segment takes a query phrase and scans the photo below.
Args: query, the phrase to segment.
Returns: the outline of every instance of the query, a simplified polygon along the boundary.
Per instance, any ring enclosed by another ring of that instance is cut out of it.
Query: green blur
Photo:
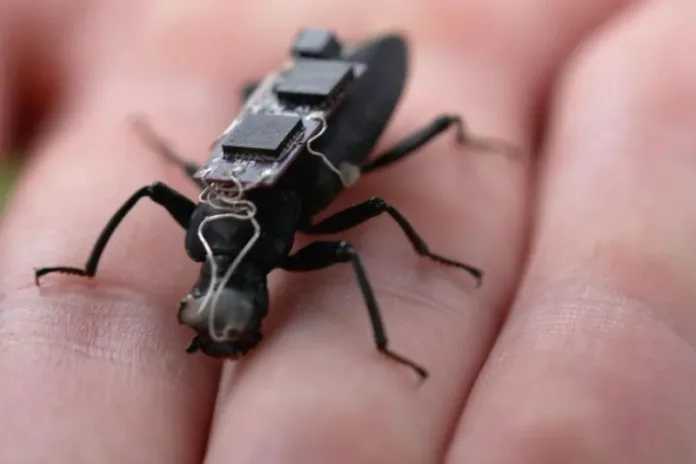
[[[10,162],[4,164],[0,166],[0,209],[1,211],[6,202],[9,197],[11,189],[17,176],[18,171],[17,167],[14,163]]]

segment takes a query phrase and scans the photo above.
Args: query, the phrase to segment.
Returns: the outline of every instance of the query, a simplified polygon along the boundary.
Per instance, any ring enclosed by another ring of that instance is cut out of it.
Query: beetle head
[[[243,263],[233,273],[227,282],[220,281],[229,268],[231,260],[224,256],[216,257],[217,277],[215,286],[210,287],[211,275],[211,266],[207,263],[203,266],[200,276],[191,293],[181,300],[178,317],[180,322],[196,330],[197,335],[189,348],[189,352],[200,350],[211,356],[239,357],[254,347],[260,338],[260,325],[268,310],[268,294],[265,274],[253,266]]]

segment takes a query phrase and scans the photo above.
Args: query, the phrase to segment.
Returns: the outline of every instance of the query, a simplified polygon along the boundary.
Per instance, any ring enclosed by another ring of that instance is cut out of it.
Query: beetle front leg
[[[319,241],[308,245],[287,258],[281,268],[290,271],[310,271],[323,269],[335,264],[344,263],[351,263],[365,301],[371,322],[376,348],[383,354],[393,360],[410,367],[424,380],[428,375],[426,369],[401,355],[390,350],[388,346],[388,340],[377,301],[360,258],[354,247],[345,241],[327,242]]]
[[[461,145],[467,145],[481,150],[507,152],[516,151],[510,145],[503,141],[489,138],[484,138],[472,135],[467,131],[462,116],[456,115],[442,115],[437,117],[430,123],[424,127],[414,132],[390,149],[362,165],[360,170],[365,174],[393,164],[412,154],[417,150],[454,125],[457,131],[457,142]]]
[[[165,184],[157,181],[151,185],[143,187],[135,192],[117,211],[111,218],[101,233],[92,250],[84,268],[80,268],[65,266],[44,267],[35,269],[35,281],[38,286],[40,277],[50,273],[66,273],[90,278],[94,276],[102,254],[110,238],[120,223],[141,198],[148,197],[156,203],[164,207],[175,220],[184,228],[188,228],[190,218],[196,205],[187,198]]]
[[[431,252],[427,243],[423,240],[410,223],[398,210],[381,198],[373,197],[366,201],[352,206],[328,217],[318,223],[303,227],[301,231],[309,235],[332,234],[350,229],[362,223],[383,213],[387,213],[399,226],[406,235],[417,253],[442,264],[456,267],[464,270],[473,276],[479,286],[483,276],[482,271],[474,267]]]

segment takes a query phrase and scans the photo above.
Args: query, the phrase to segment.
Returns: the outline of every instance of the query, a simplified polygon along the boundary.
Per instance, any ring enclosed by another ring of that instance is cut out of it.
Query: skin
[[[21,105],[31,105],[46,124],[32,133],[22,179],[0,222],[0,462],[335,463],[690,463],[695,461],[696,355],[696,270],[693,238],[696,232],[696,179],[696,87],[694,5],[688,1],[542,1],[374,2],[298,0],[290,8],[278,2],[140,1],[72,0],[34,7],[25,1],[0,4],[0,140],[6,149],[16,138]],[[271,312],[260,349],[234,367],[183,352],[192,332],[176,324],[177,300],[189,290],[199,269],[184,256],[183,231],[160,209],[144,201],[123,224],[108,247],[97,280],[51,275],[40,290],[33,285],[32,267],[57,263],[81,265],[107,217],[138,187],[160,179],[192,197],[195,189],[174,169],[150,152],[130,130],[125,115],[142,111],[179,152],[202,162],[207,145],[237,112],[239,85],[279,64],[299,24],[336,28],[343,37],[357,37],[394,25],[411,33],[414,59],[408,90],[381,147],[387,146],[441,112],[461,111],[475,133],[503,138],[524,147],[529,155],[512,158],[457,148],[448,134],[396,168],[366,178],[337,202],[332,211],[377,194],[400,208],[436,251],[485,269],[484,287],[474,291],[465,275],[418,258],[388,219],[377,219],[342,236],[359,248],[378,294],[393,347],[429,367],[431,378],[420,388],[412,372],[379,356],[372,348],[366,313],[349,265],[306,275],[272,274]]]

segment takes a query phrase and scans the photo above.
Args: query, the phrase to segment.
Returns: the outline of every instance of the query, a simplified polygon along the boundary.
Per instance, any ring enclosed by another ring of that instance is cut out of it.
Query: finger
[[[529,161],[457,149],[446,135],[402,164],[365,180],[346,195],[332,211],[377,194],[398,207],[437,252],[481,266],[485,272],[483,289],[472,291],[463,274],[440,268],[417,256],[388,217],[377,219],[341,236],[357,246],[377,293],[393,349],[426,365],[433,375],[419,391],[409,371],[378,355],[372,345],[366,311],[350,266],[297,277],[283,277],[273,297],[271,328],[262,346],[235,377],[215,424],[207,462],[436,462],[442,454],[450,431],[494,334],[516,280],[523,248]],[[418,13],[400,25],[413,37],[413,72],[409,77],[410,86],[387,139],[393,143],[440,112],[462,111],[473,133],[500,138],[528,148],[535,125],[534,112],[544,92],[544,84],[565,52],[609,9],[610,3],[592,7],[570,2],[550,11],[546,2],[533,3],[518,12],[507,3],[466,2],[447,8],[441,5],[432,12],[409,3]],[[442,18],[455,18],[460,25],[450,33],[428,28]],[[559,24],[552,31],[531,24]],[[467,31],[465,41],[458,31]]]
[[[0,379],[0,401],[4,419],[0,429],[0,462],[199,462],[203,453],[218,380],[219,365],[199,356],[187,356],[184,351],[192,335],[176,325],[177,300],[189,291],[198,271],[185,255],[182,230],[162,209],[143,199],[117,230],[108,245],[94,281],[88,282],[72,276],[45,276],[41,291],[34,286],[32,268],[49,265],[82,265],[107,220],[135,190],[158,179],[187,194],[195,193],[188,179],[149,150],[130,128],[128,114],[145,112],[156,130],[172,141],[178,151],[202,158],[211,139],[227,124],[236,103],[235,79],[216,76],[217,81],[207,80],[207,70],[190,62],[183,68],[193,72],[179,72],[156,49],[144,47],[138,52],[150,54],[112,67],[97,61],[51,121],[50,129],[38,143],[31,162],[9,206],[0,233]],[[149,38],[146,19],[137,20],[143,42]],[[114,13],[109,19],[117,24],[134,18]],[[120,40],[135,55],[126,38],[109,37],[109,47]]]
[[[693,236],[696,232],[696,211],[693,200],[696,181],[695,88],[696,69],[690,51],[696,43],[696,33],[688,20],[696,11],[688,2],[645,2],[626,12],[586,45],[568,72],[556,104],[556,117],[550,134],[532,258],[519,300],[474,390],[448,462],[492,462],[499,463],[578,462],[687,463],[696,460],[693,414],[696,383],[694,344],[696,337]]]
[[[0,7],[0,90],[0,164],[10,144],[14,149],[13,154],[22,155],[38,126],[54,106],[58,105],[72,68],[80,66],[67,52],[70,34],[83,18],[83,13],[99,1],[70,0],[61,2],[40,2],[40,7],[26,2],[4,2]]]
[[[183,294],[193,275],[182,250],[182,232],[155,206],[143,204],[116,234],[101,266],[105,274],[92,284],[72,279],[47,277],[48,288],[40,291],[33,286],[32,268],[60,264],[81,266],[102,227],[117,208],[135,189],[156,179],[183,183],[155,161],[145,161],[141,168],[130,155],[153,156],[114,118],[108,118],[98,111],[85,109],[86,122],[71,118],[65,120],[70,130],[62,131],[39,153],[13,196],[0,232],[1,275],[0,292],[0,376],[13,382],[3,382],[0,391],[3,413],[17,420],[4,422],[0,440],[0,455],[20,460],[44,460],[48,455],[68,458],[78,454],[87,461],[114,462],[149,462],[158,458],[177,463],[197,459],[205,439],[206,427],[216,383],[216,368],[199,359],[185,358],[186,336],[176,328],[175,317],[177,294]],[[104,142],[109,149],[100,156],[93,151]],[[105,155],[129,152],[129,156],[111,158]],[[89,448],[83,441],[89,432]],[[24,416],[39,422],[21,421]]]

